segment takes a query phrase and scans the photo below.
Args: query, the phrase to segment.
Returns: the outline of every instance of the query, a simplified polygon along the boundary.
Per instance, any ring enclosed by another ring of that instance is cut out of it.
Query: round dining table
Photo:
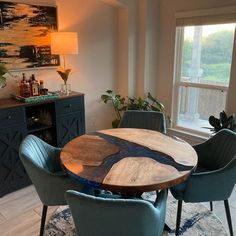
[[[101,130],[90,134],[86,134],[75,138],[65,145],[62,150],[60,156],[61,163],[66,172],[73,178],[88,186],[100,189],[109,190],[113,192],[128,193],[140,193],[152,191],[158,191],[178,184],[186,180],[191,173],[196,168],[197,162],[197,154],[190,144],[178,138],[169,136],[165,134],[152,130],[129,128],[111,129]]]

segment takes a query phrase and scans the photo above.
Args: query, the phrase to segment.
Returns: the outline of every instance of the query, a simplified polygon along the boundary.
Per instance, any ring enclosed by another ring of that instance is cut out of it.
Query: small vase
[[[69,94],[71,91],[71,85],[69,84],[61,84],[61,93],[68,95],[69,95]]]

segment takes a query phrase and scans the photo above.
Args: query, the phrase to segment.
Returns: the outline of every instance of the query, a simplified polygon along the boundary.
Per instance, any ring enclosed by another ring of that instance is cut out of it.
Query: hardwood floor
[[[7,195],[0,199],[0,236],[35,236],[39,234],[39,230],[41,217],[42,204],[33,186],[30,186],[23,189],[17,191],[13,193]],[[48,218],[57,207],[49,207],[48,211]]]
[[[38,236],[39,232],[42,205],[35,190],[33,186],[28,187],[7,195],[0,199],[0,236]],[[214,212],[222,222],[228,231],[228,227],[225,215],[224,207],[223,202],[214,202]],[[234,233],[236,236],[236,186],[229,200],[232,219],[234,229]],[[54,212],[57,207],[49,207],[48,218]],[[209,208],[209,203],[204,204]]]

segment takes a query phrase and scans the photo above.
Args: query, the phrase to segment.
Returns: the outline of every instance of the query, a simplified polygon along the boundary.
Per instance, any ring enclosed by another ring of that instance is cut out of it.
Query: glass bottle
[[[44,90],[44,84],[43,80],[40,80],[39,87],[39,91],[40,95],[44,95],[43,88]]]
[[[31,86],[30,84],[31,90],[31,95],[34,96],[39,96],[40,95],[39,92],[39,83],[36,81],[35,76],[33,73],[31,76]]]
[[[22,77],[23,77],[20,84],[20,96],[25,97],[25,98],[30,97],[31,93],[30,92],[30,86],[27,80],[26,81],[25,73],[22,73]]]

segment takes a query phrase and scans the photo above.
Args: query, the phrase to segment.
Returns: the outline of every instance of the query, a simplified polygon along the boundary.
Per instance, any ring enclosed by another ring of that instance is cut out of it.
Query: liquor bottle
[[[26,80],[24,84],[24,97],[26,97],[26,98],[31,96],[31,94],[30,85],[28,81]]]
[[[43,80],[40,80],[39,87],[39,91],[40,95],[44,95],[43,91],[44,87],[44,83]]]
[[[25,98],[30,97],[30,86],[27,80],[26,81],[25,73],[22,73],[23,78],[22,78],[20,86],[20,96],[25,97]]]
[[[20,91],[20,96],[24,97],[23,96],[24,84],[26,80],[25,79],[25,75],[26,74],[22,73],[22,77],[23,77],[20,84],[20,89],[19,93]]]
[[[31,95],[34,96],[39,96],[40,95],[39,92],[39,83],[36,81],[35,76],[33,73],[31,76],[31,85],[30,83],[31,89]]]

